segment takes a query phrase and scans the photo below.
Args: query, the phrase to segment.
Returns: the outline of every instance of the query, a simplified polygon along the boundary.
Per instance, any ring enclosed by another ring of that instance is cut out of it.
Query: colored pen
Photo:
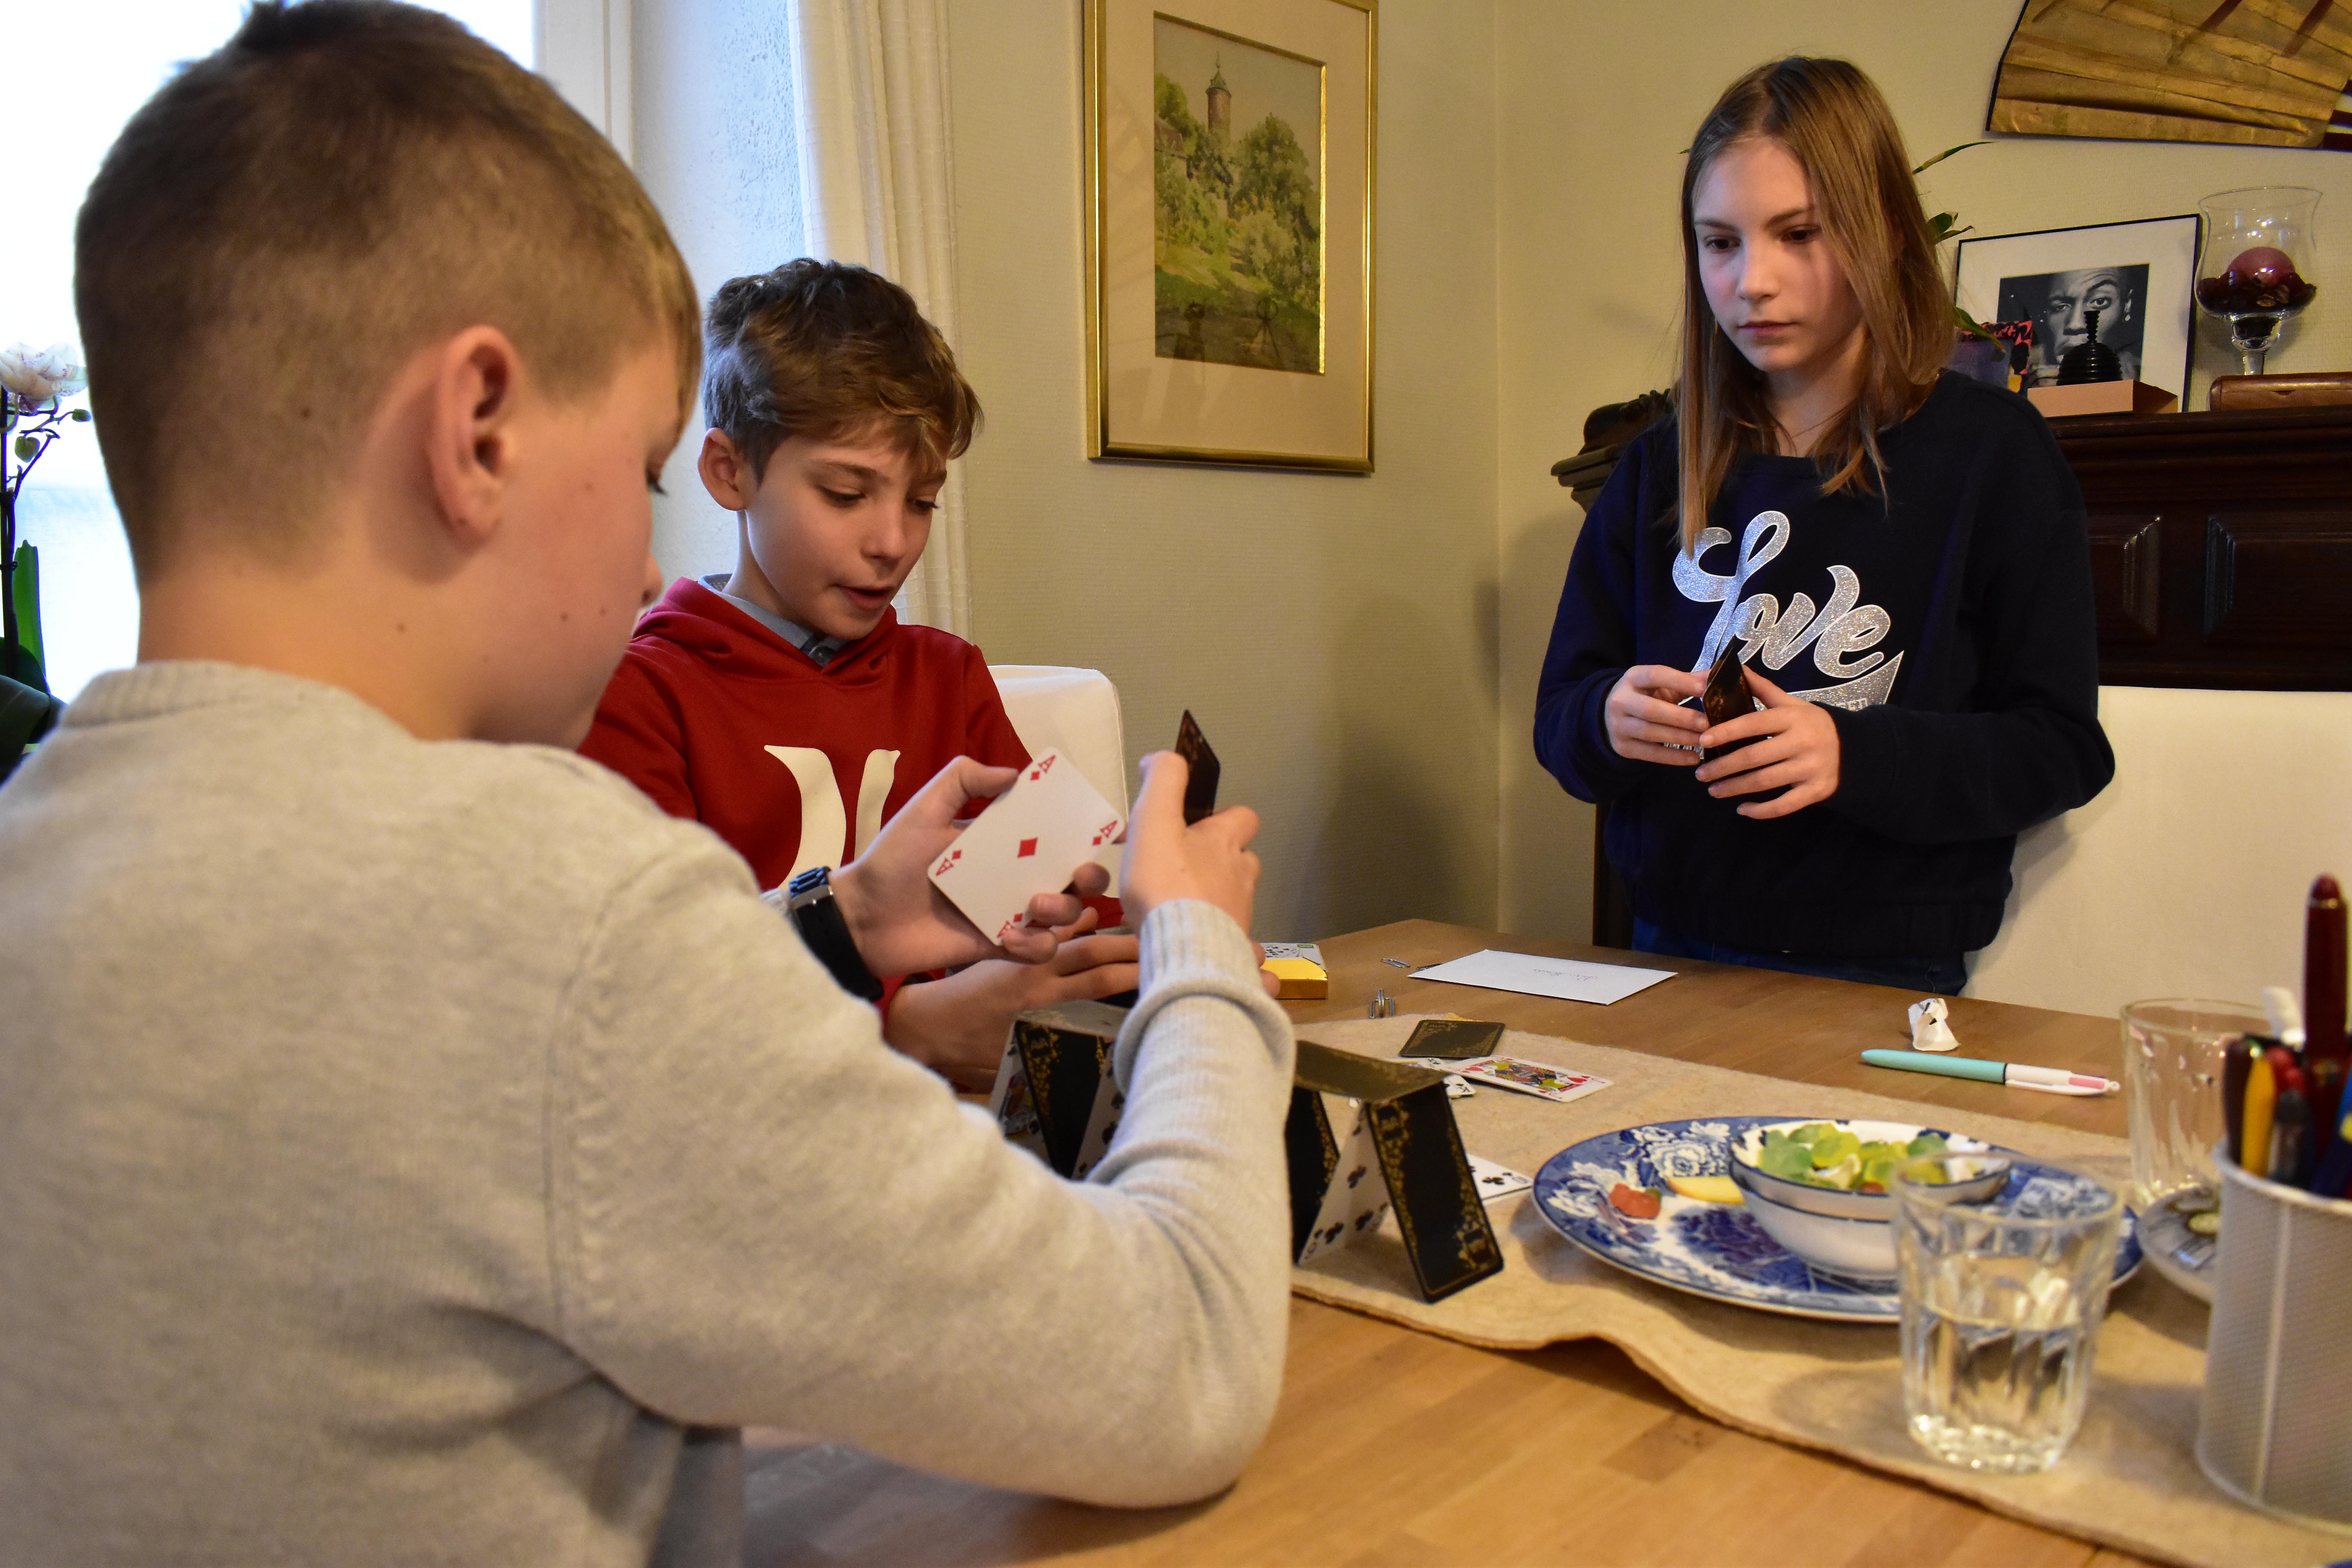
[[[2270,1181],[2300,1187],[2309,1173],[2305,1166],[2309,1127],[2309,1112],[2306,1099],[2301,1090],[2291,1087],[2280,1093],[2274,1111],[2271,1151],[2267,1172]]]
[[[2301,1012],[2292,993],[2284,987],[2273,985],[2263,988],[2264,1006],[2273,1034],[2284,1047],[2299,1056],[2305,1042],[2306,1035]]]
[[[2312,885],[2306,915],[2304,1007],[2307,1036],[2305,1062],[2311,1083],[2314,1142],[2323,1146],[2332,1142],[2341,1109],[2341,1090],[2347,1065],[2347,907],[2336,879],[2323,874]]]
[[[2240,1136],[2237,1144],[2237,1163],[2248,1173],[2266,1175],[2276,1089],[2272,1065],[2267,1053],[2257,1053],[2250,1064]]]
[[[2347,1114],[2339,1124],[2336,1134],[2320,1160],[2310,1188],[2315,1196],[2335,1198],[2352,1196],[2352,1114]]]
[[[2315,1158],[2323,1157],[2332,1144],[2342,1108],[2341,1097],[2345,1070],[2342,1061],[2315,1057],[2309,1062],[2306,1072],[2312,1106],[2314,1150]]]
[[[2009,1086],[2080,1096],[2099,1096],[2119,1092],[2120,1084],[2105,1078],[2032,1066],[1891,1049],[1868,1049],[1861,1057],[1867,1065],[2004,1084]]]
[[[2256,1049],[2244,1036],[2235,1037],[2225,1043],[2222,1079],[2225,1139],[2230,1161],[2242,1169],[2246,1165],[2242,1138],[2249,1071]]]

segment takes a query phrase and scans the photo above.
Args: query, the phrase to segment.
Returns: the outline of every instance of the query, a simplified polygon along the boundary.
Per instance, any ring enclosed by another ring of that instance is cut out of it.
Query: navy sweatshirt
[[[2086,533],[2080,490],[2039,413],[2022,396],[1947,373],[1916,416],[1881,435],[1888,492],[1821,494],[1822,473],[1810,458],[1753,457],[1734,463],[1693,559],[1679,551],[1677,432],[1667,420],[1633,442],[1590,512],[1576,545],[1539,682],[1534,739],[1538,760],[1577,797],[1610,805],[1605,844],[1641,917],[1690,940],[1817,957],[1940,957],[1985,947],[2000,927],[2016,834],[2091,799],[2113,775],[2114,757],[2096,719],[2097,662]],[[1756,822],[1735,813],[1744,797],[1713,800],[1689,770],[1618,756],[1606,735],[1604,700],[1629,666],[1663,663],[1704,672],[1727,640],[1770,681],[1827,707],[1840,735],[1840,784],[1833,796],[1787,817]]]

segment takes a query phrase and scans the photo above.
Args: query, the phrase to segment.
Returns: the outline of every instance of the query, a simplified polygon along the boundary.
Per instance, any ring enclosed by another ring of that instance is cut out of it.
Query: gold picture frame
[[[1373,471],[1377,0],[1086,0],[1088,457],[1358,473]]]

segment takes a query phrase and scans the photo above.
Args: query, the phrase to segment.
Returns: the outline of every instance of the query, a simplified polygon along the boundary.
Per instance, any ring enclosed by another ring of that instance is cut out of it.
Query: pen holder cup
[[[2352,1299],[2352,1201],[2326,1199],[2247,1173],[2217,1150],[2223,1200],[2196,1458],[2211,1481],[2242,1502],[2311,1526],[2352,1532],[2352,1358],[2344,1353],[2345,1303]]]

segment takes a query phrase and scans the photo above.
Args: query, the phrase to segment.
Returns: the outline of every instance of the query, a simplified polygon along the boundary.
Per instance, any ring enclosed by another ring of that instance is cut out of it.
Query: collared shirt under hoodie
[[[1678,437],[1668,421],[1630,446],[1580,534],[1541,676],[1535,731],[1538,756],[1574,795],[1610,804],[1607,846],[1643,918],[1690,938],[1757,950],[1849,957],[1945,955],[1982,948],[2000,929],[2016,833],[2089,800],[2113,775],[2113,755],[2097,723],[2095,617],[2081,495],[2040,414],[2016,395],[1947,374],[1916,414],[1881,435],[1887,494],[1854,487],[1826,496],[1811,458],[1753,456],[1734,463],[1694,553],[1678,548]],[[1757,822],[1736,815],[1743,797],[1714,800],[1688,770],[1619,757],[1605,732],[1605,699],[1628,667],[1656,662],[1704,672],[1728,643],[1766,679],[1828,708],[1838,727],[1842,777],[1835,795],[1787,817]]]
[[[703,822],[744,857],[762,888],[774,888],[812,865],[838,866],[860,854],[882,824],[959,754],[997,766],[1020,766],[1030,756],[1008,718],[980,649],[943,630],[899,624],[893,610],[866,636],[843,647],[821,667],[803,649],[705,584],[680,578],[644,617],[604,698],[582,752],[626,777],[670,815]]]

